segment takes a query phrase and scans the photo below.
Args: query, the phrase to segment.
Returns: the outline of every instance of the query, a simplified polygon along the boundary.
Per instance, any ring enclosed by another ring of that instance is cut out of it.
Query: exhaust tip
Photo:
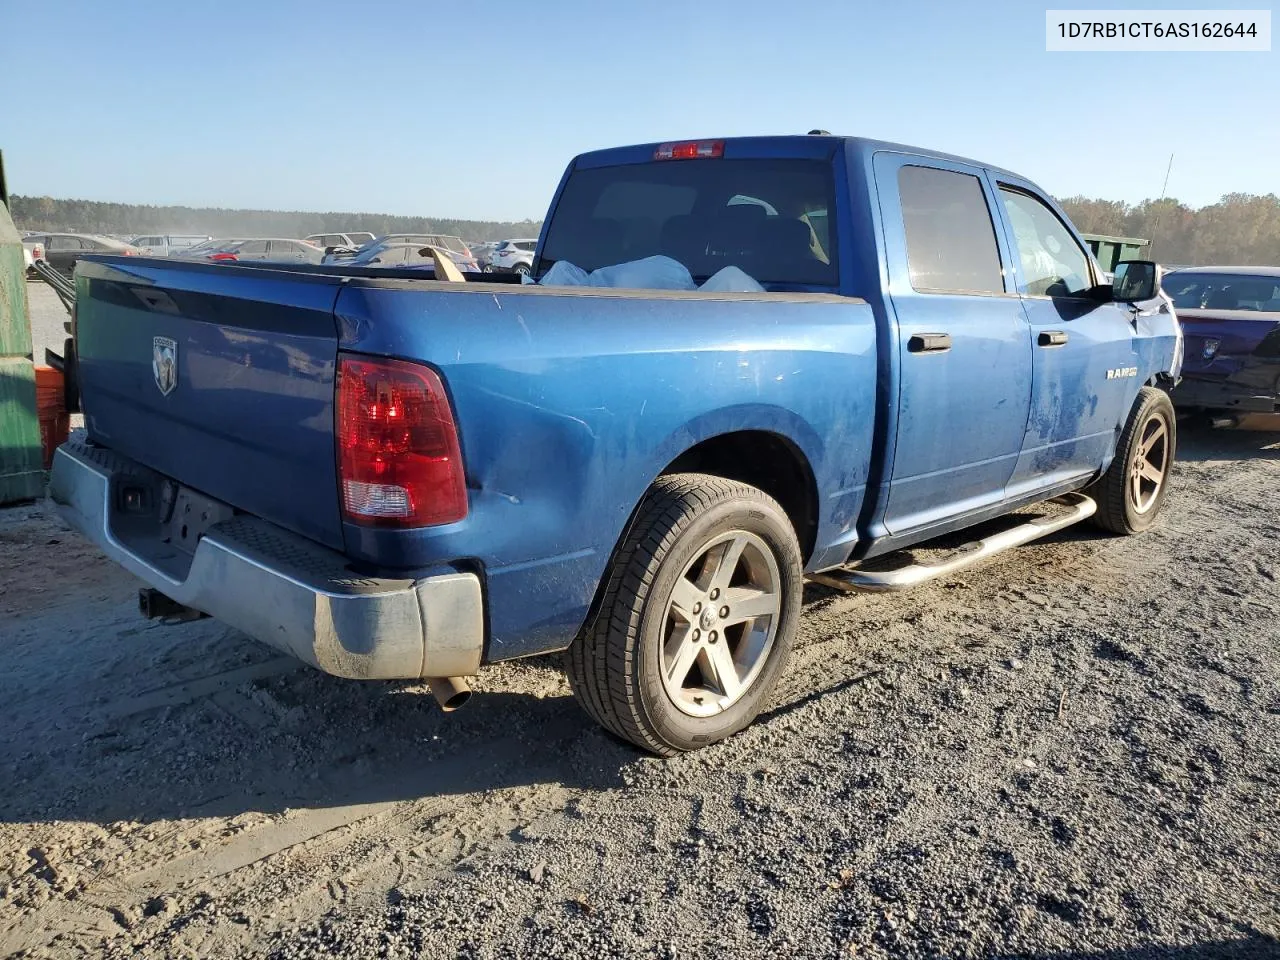
[[[445,677],[443,678],[427,678],[426,681],[431,692],[444,712],[453,712],[467,703],[472,698],[472,691],[464,678],[458,677]]]

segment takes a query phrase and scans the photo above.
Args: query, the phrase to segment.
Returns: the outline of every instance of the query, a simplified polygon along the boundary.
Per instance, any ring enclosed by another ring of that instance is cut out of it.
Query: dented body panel
[[[814,564],[841,562],[853,546],[867,478],[875,421],[876,327],[870,306],[855,299],[808,293],[722,296],[707,294],[503,288],[430,289],[392,282],[358,281],[345,288],[337,304],[341,350],[421,358],[438,368],[450,391],[460,431],[470,490],[470,514],[461,523],[409,533],[347,526],[344,539],[352,556],[409,568],[456,557],[476,557],[485,570],[494,654],[564,644],[580,626],[623,527],[649,484],[686,449],[713,436],[746,430],[771,432],[794,442],[809,463],[822,498]]]

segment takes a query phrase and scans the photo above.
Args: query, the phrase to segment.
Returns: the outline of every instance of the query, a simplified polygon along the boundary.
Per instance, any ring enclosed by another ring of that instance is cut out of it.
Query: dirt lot
[[[845,596],[811,585],[798,653],[773,709],[741,737],[668,763],[641,756],[598,731],[575,706],[553,657],[488,670],[472,705],[446,718],[420,685],[344,682],[306,670],[210,620],[166,627],[136,616],[136,583],[64,529],[47,504],[0,511],[0,784],[0,956],[510,957],[515,956],[785,957],[789,956],[1280,957],[1280,511],[1280,436],[1183,431],[1183,458],[1164,522],[1146,537],[1123,540],[1079,529],[1024,548],[980,570],[902,597]]]

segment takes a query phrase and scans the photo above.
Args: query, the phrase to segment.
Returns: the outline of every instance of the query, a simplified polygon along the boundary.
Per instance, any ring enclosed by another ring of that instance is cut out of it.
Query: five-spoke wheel
[[[607,729],[657,754],[668,755],[713,743],[743,728],[756,716],[785,665],[799,621],[802,586],[802,560],[794,528],[781,507],[756,487],[710,475],[678,474],[661,477],[649,491],[628,534],[615,555],[598,614],[590,628],[570,647],[567,666],[571,685],[584,708]]]
[[[667,608],[666,637],[663,646],[663,683],[675,706],[692,716],[707,717],[731,707],[752,684],[764,664],[775,634],[781,606],[778,564],[764,540],[753,534],[735,529],[713,540],[686,568],[676,580]]]

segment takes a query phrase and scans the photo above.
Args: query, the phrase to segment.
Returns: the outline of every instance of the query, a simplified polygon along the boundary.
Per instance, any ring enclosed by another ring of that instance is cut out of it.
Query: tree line
[[[126,235],[195,233],[223,237],[258,236],[302,237],[316,233],[366,230],[379,235],[389,233],[442,233],[479,241],[538,236],[541,221],[484,221],[337,212],[324,213],[138,205],[14,195],[11,199],[11,214],[20,229]],[[1196,209],[1173,198],[1143,201],[1137,204],[1075,196],[1059,201],[1081,232],[1142,238],[1153,241],[1150,255],[1165,264],[1280,265],[1280,196],[1232,193],[1213,204]]]
[[[91,233],[132,236],[148,234],[197,234],[218,237],[302,237],[325,232],[367,231],[379,235],[394,233],[428,233],[452,235],[475,241],[537,237],[542,221],[487,221],[403,216],[363,213],[279,211],[141,205],[14,195],[10,197],[10,213],[19,229],[34,231]]]
[[[1280,197],[1274,194],[1260,195],[1233,193],[1223,196],[1217,203],[1196,209],[1171,198],[1148,200],[1132,205],[1117,201],[1072,197],[1059,201],[1078,229],[1086,233],[1143,238],[1153,243],[1142,255],[1170,265],[1257,265],[1280,266]]]

